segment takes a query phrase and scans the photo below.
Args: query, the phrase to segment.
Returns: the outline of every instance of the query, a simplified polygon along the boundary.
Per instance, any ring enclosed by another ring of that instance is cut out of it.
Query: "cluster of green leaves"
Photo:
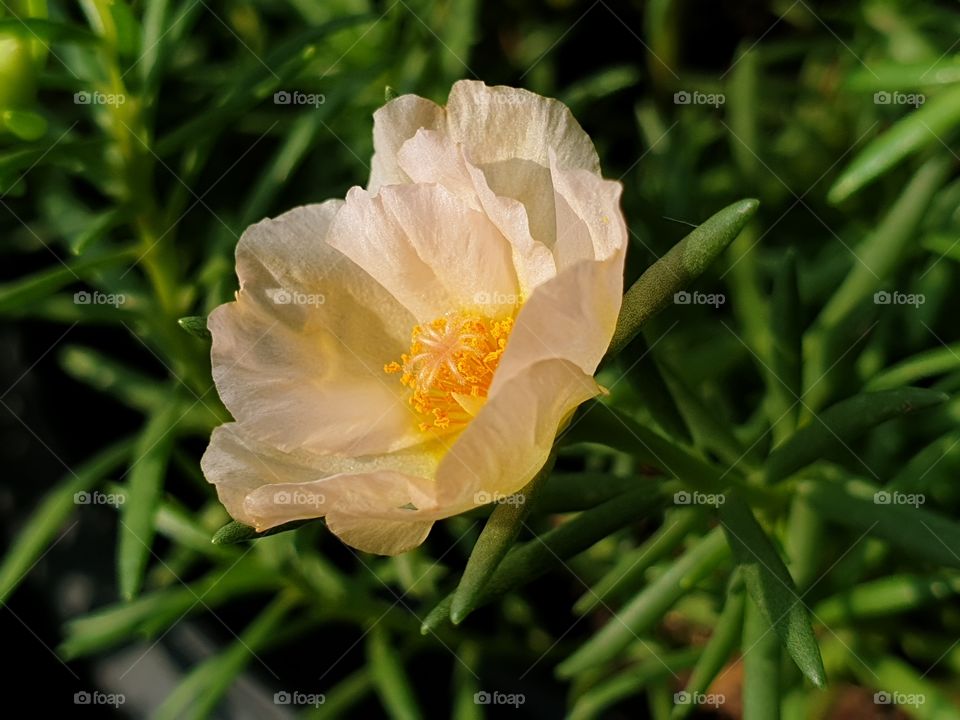
[[[678,0],[651,0],[627,32],[607,6],[575,5],[569,14],[520,13],[516,29],[469,3],[403,1],[380,9],[359,0],[230,3],[222,8],[191,0],[50,2],[8,0],[0,17],[0,200],[3,252],[28,258],[42,269],[0,284],[0,315],[24,323],[57,323],[69,330],[58,354],[64,373],[143,415],[143,425],[70,470],[24,522],[0,566],[0,598],[7,599],[75,512],[74,493],[99,488],[123,492],[116,542],[118,602],[68,622],[60,652],[66,659],[102,653],[135,639],[158,639],[183,618],[201,618],[230,606],[263,606],[228,645],[192,671],[156,713],[158,717],[205,717],[256,655],[269,659],[320,631],[346,626],[365,646],[364,658],[333,670],[348,645],[310,650],[329,718],[376,699],[393,718],[422,717],[425,688],[436,700],[438,679],[416,670],[437,655],[453,666],[448,701],[459,719],[479,716],[473,693],[496,689],[536,696],[563,682],[572,718],[606,717],[617,706],[645,705],[655,719],[685,717],[695,706],[674,703],[674,692],[705,693],[730,674],[743,678],[743,713],[748,720],[822,717],[844,684],[926,696],[925,704],[905,709],[919,718],[957,718],[960,620],[950,602],[960,590],[960,498],[952,482],[960,463],[960,345],[955,318],[960,254],[960,186],[951,149],[960,134],[960,76],[953,46],[960,15],[902,0],[844,3],[816,13],[805,3],[769,3],[767,22],[780,30],[744,44],[713,73],[683,70],[693,19]],[[371,148],[369,116],[387,85],[442,100],[453,79],[477,74],[559,96],[568,103],[597,141],[608,176],[622,178],[632,238],[624,312],[599,378],[611,394],[577,414],[558,442],[557,458],[516,501],[440,523],[427,545],[394,560],[351,555],[316,522],[264,537],[231,523],[198,472],[197,443],[228,416],[211,385],[202,317],[234,290],[232,251],[239,233],[254,220],[301,203],[342,196],[347,185],[364,182]],[[633,62],[597,61],[569,79],[559,58],[583,58],[591,40],[568,30],[582,13],[587,26],[600,14],[621,31]],[[316,108],[276,106],[273,92],[296,89],[325,96]],[[721,107],[672,103],[680,90],[724,95]],[[674,294],[685,289],[723,297],[722,305],[676,304]],[[72,293],[84,290],[125,297],[120,305],[76,304]],[[875,101],[874,93],[923,94],[918,108]],[[923,305],[875,303],[877,291],[921,295]],[[75,345],[72,329],[102,327],[110,341]],[[876,492],[924,497],[923,506],[876,502]],[[149,368],[126,361],[120,347],[148,350]]]

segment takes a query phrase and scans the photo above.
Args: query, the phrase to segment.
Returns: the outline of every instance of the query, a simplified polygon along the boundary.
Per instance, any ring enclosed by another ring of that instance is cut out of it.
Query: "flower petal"
[[[564,269],[582,260],[605,260],[619,253],[623,254],[628,242],[628,231],[619,205],[623,187],[621,183],[600,178],[588,171],[560,168],[555,153],[551,152],[551,175],[554,189],[555,201],[557,236],[553,249],[558,270]]]
[[[385,185],[406,183],[410,180],[397,163],[396,154],[405,141],[410,138],[421,128],[442,128],[445,124],[445,110],[429,100],[410,94],[395,98],[374,112],[374,153],[371,164],[371,173],[367,188],[373,194]]]
[[[366,517],[372,520],[392,521],[398,519],[422,521],[435,515],[437,509],[432,479],[439,457],[435,450],[428,452],[403,452],[363,457],[321,456],[306,452],[285,453],[257,440],[241,423],[229,423],[215,429],[201,463],[205,478],[216,486],[221,501],[233,517],[260,530],[268,529],[294,520],[321,517],[333,512]]]
[[[397,157],[401,166],[414,182],[439,184],[457,194],[471,207],[482,210],[512,246],[513,260],[522,294],[526,297],[538,285],[556,274],[555,262],[548,245],[535,239],[531,233],[527,209],[519,199],[497,195],[489,186],[486,175],[464,156],[464,148],[441,132],[420,129],[400,150]],[[547,190],[551,197],[551,209],[553,189],[551,185]]]
[[[623,252],[601,262],[587,261],[578,263],[562,271],[555,277],[539,286],[518,313],[514,326],[489,391],[490,398],[505,390],[507,385],[530,367],[545,360],[559,359],[571,362],[589,377],[593,375],[612,338],[622,298]]]
[[[420,545],[426,538],[433,525],[433,521],[390,521],[378,520],[332,512],[326,519],[327,527],[345,543],[350,546],[368,553],[391,556],[400,554]]]
[[[546,98],[522,89],[503,86],[488,87],[481,81],[460,80],[452,86],[446,107],[447,132],[455,141],[463,144],[471,161],[480,166],[515,159],[528,160],[546,168],[549,164],[548,149],[555,149],[560,167],[584,169],[599,174],[600,169],[598,156],[590,139],[564,104],[552,98]]]
[[[448,515],[458,513],[488,501],[477,497],[479,493],[509,495],[525,486],[540,469],[548,457],[558,430],[578,405],[599,393],[599,387],[592,377],[571,362],[553,358],[530,366],[503,386],[502,391],[492,396],[443,457],[437,470],[438,502]]]
[[[207,321],[213,337],[211,356],[213,375],[220,395],[232,415],[258,437],[282,450],[304,448],[319,453],[349,452],[356,454],[390,451],[422,442],[402,389],[382,376],[382,368],[407,348],[413,317],[368,275],[323,240],[331,219],[342,203],[329,202],[295,209],[275,219],[258,223],[245,232],[236,251],[241,288],[236,301],[216,308]]]
[[[350,190],[345,205],[332,224],[329,242],[370,274],[420,321],[427,322],[457,309],[478,308],[493,315],[513,306],[519,293],[509,243],[483,214],[473,209],[463,200],[440,186],[417,184],[385,187],[375,196],[357,187]],[[491,298],[500,298],[505,302],[491,302]]]

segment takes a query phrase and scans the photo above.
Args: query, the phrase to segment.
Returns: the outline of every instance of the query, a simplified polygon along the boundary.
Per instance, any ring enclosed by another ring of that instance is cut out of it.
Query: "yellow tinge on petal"
[[[401,356],[401,362],[391,362],[383,369],[390,374],[401,373],[401,382],[412,390],[409,402],[416,412],[428,418],[419,424],[420,431],[448,430],[467,423],[479,411],[486,399],[491,382],[513,326],[513,318],[493,319],[472,312],[454,312],[413,328],[410,351]]]

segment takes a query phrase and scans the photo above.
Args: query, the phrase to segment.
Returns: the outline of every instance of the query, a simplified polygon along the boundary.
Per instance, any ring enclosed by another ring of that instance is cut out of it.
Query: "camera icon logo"
[[[92,298],[91,294],[87,291],[86,290],[75,292],[73,298],[75,304],[82,304],[86,305],[91,303]]]
[[[92,700],[91,694],[87,691],[79,691],[74,694],[74,703],[81,705],[87,705],[91,704]]]
[[[691,303],[692,296],[689,292],[684,290],[685,291],[679,291],[674,294],[673,299],[675,304],[683,305],[687,305]]]
[[[687,105],[691,103],[691,95],[688,91],[682,90],[684,91],[679,91],[674,94],[674,103],[678,105]]]
[[[293,296],[288,290],[281,288],[272,289],[272,299],[275,304],[282,305],[290,305],[293,301]]]
[[[874,94],[873,98],[875,104],[882,105],[887,105],[891,103],[892,97],[891,93],[887,91],[879,91]]]
[[[291,694],[287,691],[279,691],[274,694],[274,703],[278,705],[287,705],[291,704],[292,700]]]
[[[282,105],[287,105],[291,104],[292,98],[290,93],[286,91],[281,90],[274,93],[273,99],[275,104]]]
[[[879,691],[874,694],[873,699],[875,704],[886,705],[892,704],[892,697],[890,693],[885,691]]]
[[[875,504],[886,505],[891,504],[891,493],[887,491],[877,491],[874,495],[873,499]]]
[[[886,305],[890,304],[892,298],[891,293],[887,291],[882,290],[874,293],[873,299],[875,304],[880,305]]]
[[[480,705],[486,705],[490,704],[491,700],[491,696],[489,692],[481,691],[474,694],[474,703]]]
[[[91,494],[86,491],[79,491],[74,494],[74,503],[78,505],[87,505],[91,503]]]
[[[75,104],[87,105],[91,103],[92,98],[92,94],[87,91],[79,91],[74,94],[73,98]]]
[[[680,490],[674,494],[674,503],[677,505],[689,505],[691,502],[691,494],[687,491]]]
[[[689,692],[685,691],[680,691],[674,694],[674,703],[677,705],[686,705],[690,704],[691,700],[691,696]]]
[[[284,505],[292,503],[292,498],[290,492],[286,491],[279,491],[274,494],[274,499],[275,503]]]

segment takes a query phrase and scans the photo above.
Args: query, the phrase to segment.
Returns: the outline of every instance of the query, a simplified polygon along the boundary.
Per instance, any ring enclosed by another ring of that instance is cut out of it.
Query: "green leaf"
[[[823,687],[826,681],[823,663],[807,610],[779,553],[752,513],[748,505],[732,493],[720,508],[722,526],[741,572],[748,593],[768,624],[773,627],[782,644],[803,674],[817,687]]]
[[[607,623],[577,650],[556,667],[558,676],[568,678],[617,658],[631,643],[661,620],[665,612],[682,596],[689,592],[727,557],[728,549],[722,530],[715,528],[698,542],[617,613],[617,621]]]
[[[47,549],[78,503],[77,494],[87,492],[92,489],[128,457],[132,446],[132,440],[124,440],[100,452],[61,480],[60,484],[48,493],[19,530],[0,564],[0,604],[5,603],[9,597]]]
[[[745,199],[731,205],[712,216],[679,242],[654,264],[648,268],[625,294],[616,329],[607,355],[616,356],[640,330],[649,319],[672,301],[675,293],[686,287],[702,273],[739,233],[756,212],[760,202],[753,199]]]
[[[0,313],[9,313],[54,293],[62,288],[88,276],[93,271],[113,265],[121,261],[135,258],[137,254],[135,247],[84,256],[66,263],[59,263],[48,269],[29,276],[0,285]]]
[[[417,720],[423,717],[399,655],[391,648],[385,627],[376,624],[367,635],[367,658],[375,688],[390,718],[394,720]]]
[[[797,400],[803,396],[803,382],[801,361],[803,328],[800,317],[801,303],[799,294],[795,251],[791,247],[785,255],[774,282],[771,306],[770,328],[771,344],[771,377],[767,383],[771,401],[771,419],[778,440],[785,438],[794,430],[799,416],[800,404]]]
[[[182,718],[201,719],[210,717],[222,697],[253,658],[266,647],[281,629],[295,602],[292,594],[281,594],[257,616],[227,649],[196,666],[166,699],[151,717],[157,720],[178,720]]]
[[[640,403],[666,435],[689,444],[691,436],[685,417],[678,406],[679,399],[675,398],[675,388],[666,384],[664,372],[648,345],[642,332],[630,341],[617,358],[618,368],[630,388],[638,397]]]
[[[690,427],[698,447],[702,447],[714,452],[724,461],[734,466],[740,464],[752,464],[754,460],[752,451],[746,451],[731,431],[728,425],[704,404],[701,398],[669,365],[665,364],[663,375],[671,394],[680,410],[686,425]]]
[[[604,678],[577,698],[568,716],[568,720],[583,720],[606,717],[604,712],[621,700],[641,693],[656,681],[665,678],[673,679],[693,664],[699,655],[699,648],[688,648],[662,654],[638,664],[629,666],[623,671],[609,678]],[[691,704],[690,708],[696,707]]]
[[[871,687],[879,692],[887,693],[892,701],[895,692],[909,700],[911,695],[915,701],[909,705],[910,715],[918,720],[960,720],[960,712],[953,698],[936,683],[924,675],[920,675],[912,666],[900,659],[889,656],[878,657],[862,649],[858,649],[857,656],[850,658],[848,664],[851,670],[865,686]]]
[[[14,36],[33,41],[39,38],[47,43],[56,42],[67,42],[83,44],[98,44],[103,41],[100,37],[76,25],[38,18],[15,18],[0,18],[0,36]]]
[[[829,203],[838,204],[887,171],[908,156],[928,146],[936,146],[942,142],[939,138],[949,134],[960,122],[960,86],[951,87],[932,97],[921,107],[903,118],[861,150],[841,174],[828,193]]]
[[[923,164],[902,191],[896,201],[885,214],[878,228],[855,247],[856,260],[843,282],[832,295],[817,319],[817,325],[829,330],[838,326],[856,306],[868,299],[896,270],[909,244],[916,241],[917,230],[934,195],[942,186],[952,168],[952,158],[937,156]]]
[[[223,545],[243,542],[294,530],[308,523],[316,521],[314,519],[292,521],[260,532],[254,528],[237,521],[231,521],[216,531],[210,542],[215,545]]]
[[[829,628],[880,617],[909,612],[922,607],[940,603],[960,593],[960,576],[954,572],[941,572],[929,575],[909,574],[893,575],[862,583],[823,600],[816,605],[815,612],[817,620]]]
[[[828,520],[880,538],[922,560],[950,567],[960,568],[960,524],[935,513],[912,505],[890,503],[891,498],[870,484],[855,480],[842,483],[827,481],[812,481],[803,483],[797,488]]]
[[[704,519],[705,513],[699,508],[681,508],[666,515],[660,528],[638,547],[624,554],[605,575],[577,600],[573,609],[576,614],[582,615],[592,611],[599,605],[620,602],[639,590],[644,583],[647,570],[653,565],[675,549]]]
[[[751,596],[746,603],[743,627],[743,672],[744,676],[742,693],[743,709],[742,716],[743,720],[780,720],[780,644],[778,635],[771,626],[771,620]]]
[[[918,381],[960,369],[960,343],[954,343],[947,346],[937,347],[912,356],[890,366],[874,376],[866,383],[866,389],[872,391],[884,390],[909,385]]]
[[[67,659],[98,653],[139,636],[149,638],[156,636],[191,612],[211,611],[223,604],[253,593],[276,592],[283,586],[283,578],[273,572],[265,570],[255,557],[247,555],[231,565],[214,570],[199,580],[143,595],[134,600],[99,609],[90,614],[68,621],[65,630],[65,640],[58,649],[59,654]],[[203,598],[203,604],[197,602],[197,598]]]
[[[629,454],[644,464],[659,468],[669,475],[681,479],[691,486],[706,492],[721,492],[728,483],[724,482],[724,474],[733,479],[739,477],[739,473],[733,469],[727,473],[705,462],[685,448],[642,425],[623,413],[596,401],[585,403],[563,437],[563,443],[570,444],[584,442],[603,444]]]
[[[277,45],[261,59],[249,65],[249,69],[237,72],[231,83],[217,94],[222,100],[218,105],[210,107],[203,113],[190,119],[157,141],[154,151],[161,157],[165,157],[185,147],[195,146],[200,138],[207,139],[225,126],[248,113],[251,109],[298,76],[316,55],[315,45],[325,40],[333,33],[376,18],[368,13],[343,16],[304,31]]]
[[[453,673],[453,690],[454,696],[452,720],[483,720],[484,715],[482,706],[476,702],[476,693],[480,692],[479,680],[474,671],[479,665],[480,659],[480,644],[469,641],[463,641],[457,648],[458,662],[454,662]]]
[[[515,541],[535,501],[553,466],[555,457],[551,456],[533,479],[517,493],[505,498],[490,498],[498,503],[486,523],[472,551],[453,596],[450,618],[455,625],[463,621],[475,608],[485,586]]]
[[[306,709],[300,716],[301,720],[334,720],[341,717],[350,717],[349,712],[373,690],[373,681],[368,667],[363,666],[339,682],[329,690],[324,692],[324,703],[318,707]]]
[[[553,472],[550,476],[537,500],[536,507],[532,510],[538,514],[565,513],[587,510],[618,496],[640,487],[645,480],[637,476],[623,477],[604,472],[562,473]]]
[[[744,616],[745,598],[742,583],[737,575],[730,583],[723,611],[714,628],[710,638],[696,662],[684,688],[687,694],[694,697],[705,694],[733,653],[740,639]],[[684,703],[675,705],[670,720],[681,720],[689,715],[697,706],[693,703]]]
[[[176,400],[159,409],[149,419],[134,448],[133,463],[128,471],[127,496],[121,508],[121,520],[118,547],[118,578],[121,595],[128,600],[134,598],[139,592],[147,564],[155,531],[154,521],[156,508],[159,504],[168,461],[173,447],[174,427],[182,410],[180,401]]]
[[[203,316],[188,316],[177,319],[178,325],[184,330],[190,334],[201,339],[209,340],[213,337],[207,327],[207,318]]]
[[[44,136],[49,125],[43,116],[31,111],[6,109],[0,113],[0,124],[20,139],[27,141],[34,141]]]
[[[563,565],[563,561],[585,550],[625,526],[655,511],[664,500],[657,488],[649,485],[624,494],[580,514],[546,533],[516,547],[506,556],[486,586],[477,607],[486,604],[509,591]],[[421,631],[424,635],[431,632],[448,619],[452,600],[452,593],[438,604],[424,620]]]
[[[906,415],[941,404],[949,398],[943,393],[921,388],[901,389],[861,394],[839,402],[821,413],[774,450],[768,458],[764,471],[765,482],[775,483],[791,476],[799,470],[833,452],[847,448],[849,444],[876,425],[896,417]]]
[[[169,402],[169,390],[157,382],[156,378],[141,373],[108,356],[90,348],[75,346],[67,346],[60,353],[60,363],[66,373],[77,380],[84,383],[132,408],[147,414],[154,412]],[[185,431],[199,431],[206,434],[213,427],[221,422],[220,418],[211,412],[203,402],[191,406],[180,419],[179,426]]]

